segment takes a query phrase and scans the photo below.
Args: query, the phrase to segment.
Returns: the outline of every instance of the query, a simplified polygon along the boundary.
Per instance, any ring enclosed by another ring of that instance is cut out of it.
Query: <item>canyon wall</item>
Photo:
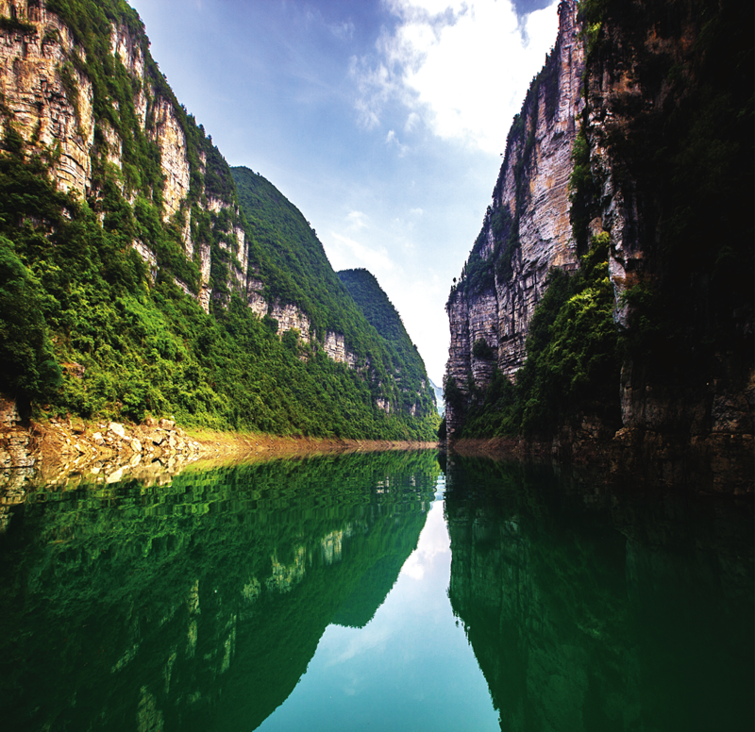
[[[566,0],[559,5],[560,27],[555,47],[532,86],[510,132],[505,157],[480,234],[447,303],[452,338],[447,368],[448,434],[452,441],[463,427],[465,410],[486,389],[496,368],[513,382],[526,357],[525,346],[532,314],[544,293],[546,276],[551,267],[575,272],[595,236],[608,243],[608,275],[613,291],[613,318],[619,342],[617,356],[621,369],[611,412],[616,415],[599,426],[583,409],[567,424],[553,424],[553,453],[566,454],[590,432],[613,438],[627,460],[661,454],[675,459],[649,471],[662,480],[686,480],[701,469],[742,482],[752,463],[755,381],[753,367],[753,265],[751,203],[754,194],[751,131],[753,71],[752,9],[730,1],[694,3],[608,2],[579,4]]]
[[[487,386],[495,366],[512,379],[524,361],[527,329],[537,304],[543,296],[546,278],[551,267],[576,268],[578,260],[570,223],[568,182],[571,169],[571,155],[584,102],[580,94],[584,63],[584,52],[575,0],[567,0],[559,5],[559,36],[542,72],[533,84],[509,134],[504,160],[482,228],[459,281],[452,290],[446,307],[450,322],[451,338],[447,374],[464,394],[468,394],[472,381],[477,388]],[[446,403],[448,434],[452,436],[460,425],[460,416],[454,406]],[[487,348],[474,347],[482,341]]]
[[[751,202],[753,197],[752,128],[743,121],[752,115],[753,9],[730,2],[706,4],[704,13],[691,1],[666,8],[639,0],[627,7],[611,4],[603,14],[599,34],[593,39],[585,74],[586,107],[583,130],[589,154],[593,204],[585,209],[592,230],[610,234],[609,273],[615,296],[614,319],[627,344],[618,391],[623,426],[615,438],[635,452],[694,451],[704,456],[698,467],[745,482],[752,471],[755,376],[753,369],[753,279]]]

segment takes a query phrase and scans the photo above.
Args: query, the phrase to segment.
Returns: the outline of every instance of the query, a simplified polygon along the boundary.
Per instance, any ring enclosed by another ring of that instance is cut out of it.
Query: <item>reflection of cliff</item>
[[[501,730],[670,730],[753,729],[752,506],[666,496],[646,498],[602,494],[554,476],[551,470],[463,460],[451,468],[446,502],[453,559],[449,594],[455,611],[462,619],[501,718]]]
[[[365,592],[358,617],[370,618],[385,596],[364,588],[366,576],[384,577],[381,567],[400,567],[415,546],[432,498],[437,465],[430,454],[393,454],[278,462],[203,473],[184,473],[168,486],[145,488],[135,483],[43,496],[18,508],[0,545],[0,659],[0,713],[13,729],[204,729],[254,729],[289,695],[306,668],[324,630],[358,588]]]

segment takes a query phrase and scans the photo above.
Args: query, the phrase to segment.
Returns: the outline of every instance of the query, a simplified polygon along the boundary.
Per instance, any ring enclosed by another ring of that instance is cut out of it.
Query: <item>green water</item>
[[[166,485],[144,486],[134,482],[32,492],[12,513],[0,541],[0,718],[3,730],[722,730],[753,730],[753,519],[751,502],[595,489],[601,483],[548,468],[456,459],[442,472],[432,451],[312,458],[182,474]]]

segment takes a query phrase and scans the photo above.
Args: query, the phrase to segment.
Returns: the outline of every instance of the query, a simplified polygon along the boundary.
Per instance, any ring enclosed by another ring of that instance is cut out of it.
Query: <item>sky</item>
[[[144,20],[153,55],[180,102],[194,115],[232,166],[244,165],[268,179],[298,208],[315,229],[334,270],[365,267],[374,274],[399,313],[435,384],[441,384],[448,354],[449,328],[444,308],[454,277],[458,277],[482,224],[502,160],[506,138],[513,117],[520,109],[528,87],[555,42],[558,26],[556,0],[348,0],[128,0]]]

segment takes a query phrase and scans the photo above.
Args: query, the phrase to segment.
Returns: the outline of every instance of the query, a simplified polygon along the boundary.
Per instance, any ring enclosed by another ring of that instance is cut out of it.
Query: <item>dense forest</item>
[[[241,167],[232,171],[201,125],[179,104],[149,52],[149,42],[136,12],[122,0],[50,0],[46,4],[32,3],[1,25],[7,54],[19,53],[14,63],[37,85],[41,67],[58,54],[52,69],[59,93],[49,95],[38,106],[36,127],[19,112],[25,100],[5,98],[0,106],[0,390],[16,399],[22,414],[39,418],[61,414],[139,421],[148,416],[173,415],[181,424],[286,434],[392,439],[432,439],[437,417],[421,359],[405,363],[401,344],[391,344],[370,325],[329,265],[322,246],[300,212],[265,179]],[[275,306],[292,306],[312,325],[309,341],[295,329],[283,329],[272,315]],[[82,189],[60,183],[77,147],[85,151]],[[339,339],[351,362],[337,362],[322,349],[327,334]],[[249,308],[250,282],[257,285],[269,314]],[[47,133],[62,116],[64,130]]]
[[[401,383],[404,388],[408,385],[414,390],[420,390],[423,395],[430,391],[435,398],[434,390],[427,376],[421,356],[407,333],[399,314],[375,278],[367,269],[339,270],[338,277],[361,310],[367,320],[384,340],[394,363],[399,365]],[[421,408],[426,409],[429,405],[425,402]]]

